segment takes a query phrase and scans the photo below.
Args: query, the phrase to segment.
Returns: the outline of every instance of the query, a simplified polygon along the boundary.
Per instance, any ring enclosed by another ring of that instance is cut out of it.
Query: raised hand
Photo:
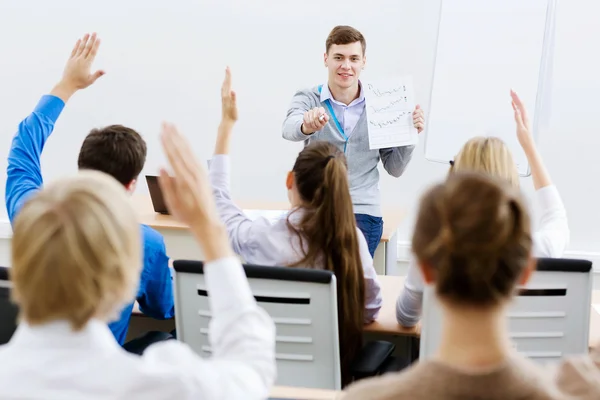
[[[52,93],[66,102],[77,90],[84,89],[91,85],[99,78],[105,74],[103,70],[98,70],[92,73],[91,68],[98,51],[100,44],[100,40],[94,32],[92,35],[87,34],[82,38],[77,40],[64,69],[62,79],[53,89]]]
[[[525,149],[533,145],[533,139],[531,131],[531,127],[530,122],[526,108],[517,94],[514,90],[511,90],[512,105],[514,112],[514,116],[516,124],[517,132],[517,137],[521,146]]]
[[[238,114],[236,97],[236,93],[231,89],[232,85],[231,80],[231,71],[229,67],[227,67],[224,81],[222,85],[221,91],[222,105],[222,121],[225,122],[232,123],[232,124],[236,122],[238,118]]]
[[[413,113],[413,123],[415,128],[417,129],[418,133],[421,133],[424,129],[424,114],[423,109],[419,106],[421,105],[417,105]]]
[[[159,182],[168,210],[174,217],[188,225],[201,246],[207,261],[227,256],[231,253],[225,229],[217,213],[211,187],[206,173],[196,158],[189,143],[172,124],[164,123],[160,137],[163,149],[173,172],[171,177],[163,167],[160,172]]]
[[[321,129],[326,125],[329,120],[329,117],[326,113],[324,107],[316,107],[304,113],[302,128],[301,128],[303,133],[307,135],[315,132]]]

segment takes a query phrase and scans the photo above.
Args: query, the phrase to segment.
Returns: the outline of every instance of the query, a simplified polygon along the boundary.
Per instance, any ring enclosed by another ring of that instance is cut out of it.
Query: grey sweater
[[[283,138],[293,141],[305,141],[306,145],[314,141],[327,141],[335,145],[344,152],[348,162],[349,184],[355,213],[366,214],[374,216],[381,216],[381,203],[379,187],[379,172],[377,167],[380,158],[385,169],[390,175],[397,177],[401,176],[410,160],[415,146],[410,146],[373,150],[369,150],[368,128],[365,108],[356,126],[346,139],[337,128],[327,107],[320,100],[319,85],[310,89],[300,90],[294,95],[283,126]],[[309,135],[302,134],[301,128],[304,112],[316,107],[324,107],[329,116],[330,120],[321,130]]]

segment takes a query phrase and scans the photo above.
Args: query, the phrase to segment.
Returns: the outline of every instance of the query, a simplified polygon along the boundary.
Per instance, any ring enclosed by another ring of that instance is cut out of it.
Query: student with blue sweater
[[[49,94],[42,96],[33,112],[20,123],[9,153],[5,197],[8,215],[12,224],[26,201],[43,186],[40,159],[43,149],[66,103],[77,91],[88,87],[104,74],[104,70],[91,73],[91,68],[100,44],[100,39],[95,34],[87,35],[77,41],[66,64],[62,78]],[[101,129],[92,130],[82,144],[78,159],[79,169],[96,170],[106,173],[116,179],[130,192],[134,192],[138,176],[144,166],[146,155],[146,144],[140,135],[132,129],[119,125],[112,125]],[[160,234],[148,226],[140,225],[143,241],[143,268],[136,299],[143,313],[157,319],[167,319],[174,317],[174,305],[171,276],[164,241]],[[119,343],[124,345],[133,306],[133,302],[122,309],[120,318],[110,324],[110,329]]]
[[[378,162],[381,158],[385,170],[395,178],[402,175],[411,158],[415,146],[396,147],[370,151],[365,104],[365,98],[359,76],[366,63],[366,42],[364,36],[357,30],[349,26],[337,26],[331,32],[326,41],[326,51],[324,55],[324,63],[328,70],[328,84],[298,91],[294,96],[283,125],[283,138],[293,141],[303,141],[307,144],[317,141],[327,141],[332,143],[342,151],[347,159],[350,188],[357,225],[366,238],[372,257],[382,237],[383,223],[380,202]],[[419,133],[424,129],[424,120],[423,111],[418,105],[413,114],[413,122]]]

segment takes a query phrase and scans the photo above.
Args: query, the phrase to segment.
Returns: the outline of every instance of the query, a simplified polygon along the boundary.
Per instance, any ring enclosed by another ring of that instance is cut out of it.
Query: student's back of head
[[[13,230],[11,279],[14,283],[13,296],[20,309],[21,317],[31,325],[43,324],[57,320],[67,320],[74,330],[81,330],[93,317],[107,322],[117,316],[118,311],[134,298],[140,271],[140,241],[139,226],[123,187],[110,177],[102,173],[93,171],[80,171],[77,176],[52,183],[36,194],[25,204],[15,220]]]
[[[434,282],[438,296],[448,303],[481,307],[494,306],[511,297],[515,287],[530,264],[532,241],[529,215],[519,192],[502,180],[476,173],[460,173],[451,175],[445,183],[437,185],[427,192],[422,199],[412,240],[414,252],[422,268],[426,281]]]
[[[338,312],[342,354],[342,366],[348,366],[356,352],[360,348],[364,317],[365,291],[364,275],[360,257],[357,230],[348,183],[346,159],[341,151],[329,142],[315,142],[305,147],[297,157],[292,172],[297,190],[301,198],[303,214],[299,223],[295,226],[288,222],[289,228],[297,233],[301,241],[307,244],[304,257],[292,265],[316,265],[323,264],[325,269],[334,272],[337,280]]]
[[[121,125],[112,125],[99,129],[92,130],[85,139],[81,147],[78,159],[78,168],[101,171],[113,177],[129,189],[133,189],[135,183],[145,164],[147,149],[145,141],[135,130]]]
[[[506,144],[501,139],[494,137],[474,137],[465,143],[456,157],[450,170],[450,173],[470,171],[485,173],[498,178],[504,179],[514,186],[519,188],[519,178],[517,168],[511,152]]]

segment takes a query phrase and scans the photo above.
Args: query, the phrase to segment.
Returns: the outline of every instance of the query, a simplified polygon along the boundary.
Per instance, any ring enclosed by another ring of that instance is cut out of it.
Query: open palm
[[[76,89],[82,89],[86,88],[95,82],[100,77],[104,75],[104,71],[99,70],[91,74],[91,68],[100,44],[100,40],[94,32],[92,35],[87,34],[81,39],[77,41],[66,64],[63,74],[63,80]]]

